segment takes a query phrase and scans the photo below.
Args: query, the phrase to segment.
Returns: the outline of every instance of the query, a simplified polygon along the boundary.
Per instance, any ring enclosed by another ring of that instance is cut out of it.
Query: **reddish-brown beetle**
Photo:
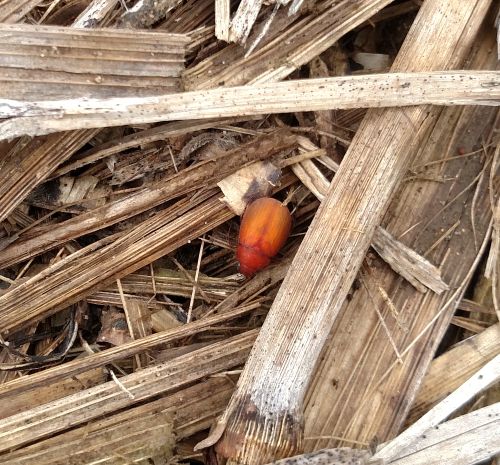
[[[270,262],[271,258],[277,254],[286,241],[290,233],[292,220],[288,208],[276,199],[265,197],[256,200],[247,207],[242,218],[240,229],[238,246],[237,251],[237,259],[240,264],[239,271],[247,277],[252,276],[257,271],[267,266]]]

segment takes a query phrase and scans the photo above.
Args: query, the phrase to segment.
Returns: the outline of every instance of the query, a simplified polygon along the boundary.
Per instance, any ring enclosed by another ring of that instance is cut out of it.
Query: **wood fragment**
[[[108,245],[95,243],[69,256],[6,293],[0,296],[0,305],[3,311],[0,317],[0,331],[5,334],[9,329],[22,324],[27,321],[45,317],[66,306],[83,298],[113,281],[136,270],[208,231],[232,217],[232,213],[218,201],[217,195],[191,209],[188,201],[180,201],[173,207],[167,209],[138,225],[134,229],[118,238],[113,237],[105,239]],[[67,276],[73,276],[72,282],[68,282]]]
[[[230,0],[215,0],[215,36],[220,40],[224,41],[229,42],[230,13]]]
[[[139,29],[148,27],[165,17],[165,15],[179,4],[182,0],[137,0],[131,8],[124,12],[121,18],[118,22],[118,27],[126,27]]]
[[[421,292],[426,292],[427,288],[439,294],[448,289],[448,285],[442,280],[440,270],[432,264],[426,259],[405,245],[398,241],[383,228],[377,227],[372,244],[374,248],[381,256],[393,269],[407,280],[417,289]]]
[[[496,16],[495,24],[497,31],[497,54],[499,61],[500,59],[500,9],[497,13],[497,18]]]
[[[73,461],[78,460],[78,463],[88,463],[97,462],[108,465],[117,464],[116,457],[126,457],[136,463],[141,460],[145,460],[157,454],[172,458],[175,439],[173,432],[173,419],[171,415],[161,412],[142,416],[137,418],[130,418],[126,424],[119,424],[111,426],[102,431],[93,431],[87,427],[81,429],[82,437],[73,441],[60,443],[45,451],[36,453],[31,452],[23,454],[19,450],[12,460],[8,455],[1,460],[6,464],[28,464],[61,465],[67,462],[68,458]]]
[[[121,279],[124,292],[133,295],[139,293],[143,295],[165,295],[187,297],[191,296],[192,285],[192,281],[182,273],[173,270],[160,268],[155,275],[155,288],[153,288],[151,277],[144,274],[139,274],[133,273]],[[203,274],[199,276],[198,284],[207,299],[215,301],[221,301],[239,287],[240,280],[233,277],[224,278],[212,277]],[[107,289],[110,291],[116,291],[116,286],[112,284]],[[187,271],[190,277],[194,273]]]
[[[348,69],[334,70],[330,70],[326,62],[321,57],[317,57],[309,63],[309,78],[315,78],[328,77],[332,75],[343,75],[348,74]],[[315,112],[315,125],[318,130],[328,132],[332,132],[333,126],[333,122],[335,119],[335,111],[323,111],[321,112]],[[320,146],[331,154],[336,154],[335,142],[334,140],[328,139],[324,136],[320,136]],[[333,47],[332,54],[345,57],[345,63],[347,62],[347,58],[338,45]]]
[[[111,10],[118,4],[119,0],[92,0],[84,11],[78,16],[73,24],[74,28],[92,28],[101,23]]]
[[[8,118],[0,123],[0,139],[24,135],[41,135],[59,131],[110,126],[124,124],[140,124],[172,120],[214,118],[272,113],[283,113],[293,111],[313,111],[333,109],[396,107],[430,104],[437,105],[500,105],[499,71],[469,71],[451,72],[407,72],[289,81],[277,83],[189,92],[151,97],[95,99],[72,99],[56,101],[44,101],[0,100],[0,117]]]
[[[374,456],[376,458],[382,458],[386,461],[391,461],[403,453],[407,454],[417,446],[419,438],[428,430],[435,427],[472,398],[496,382],[500,379],[500,355],[497,354],[494,358],[485,365],[456,390],[428,412],[414,424],[388,444],[383,446]],[[500,407],[499,403],[496,407]]]
[[[258,33],[251,44],[249,46],[245,54],[245,57],[249,57],[268,33],[278,13],[279,9],[280,3],[275,3],[274,7],[271,12],[267,17],[265,21],[260,24],[258,29]]]
[[[0,0],[0,23],[15,23],[21,21],[23,17],[39,4],[43,2],[43,0],[18,0],[14,2],[10,0]]]
[[[0,98],[19,100],[37,100],[42,94],[46,100],[59,100],[69,98],[94,96],[100,98],[149,96],[161,93],[178,92],[181,87],[180,74],[184,68],[184,55],[189,39],[186,35],[155,32],[141,32],[107,28],[91,29],[79,29],[68,27],[0,24],[0,73],[1,77]]]
[[[306,413],[306,436],[335,435],[370,443],[373,437],[385,440],[397,434],[435,351],[447,328],[461,296],[465,291],[489,239],[488,192],[483,182],[477,189],[478,208],[482,213],[475,218],[480,246],[477,252],[470,245],[471,226],[469,209],[465,206],[475,194],[470,190],[463,203],[438,218],[440,223],[446,218],[447,225],[461,218],[460,234],[454,235],[427,257],[437,264],[450,289],[439,295],[431,293],[422,294],[404,282],[379,260],[372,261],[373,284],[384,288],[400,315],[393,318],[389,306],[381,295],[376,297],[376,304],[383,308],[392,333],[405,362],[402,366],[395,361],[388,340],[382,336],[372,308],[374,303],[367,300],[364,293],[355,290],[349,303],[341,310],[340,319],[336,324],[310,393]],[[400,191],[382,224],[397,238],[412,225],[426,221],[440,207],[438,199],[447,199],[451,186],[428,185],[426,190],[421,190],[421,182],[411,186],[407,185]],[[470,142],[458,138],[449,149],[451,153],[461,144],[489,138],[491,118],[470,108],[465,114],[459,109],[444,111],[421,149],[419,160],[444,158],[454,131],[453,121],[460,119],[459,134],[474,135]],[[416,228],[400,239],[422,254],[441,234],[440,229],[422,231]],[[465,171],[462,164],[449,164],[445,169],[451,176],[461,173],[460,182],[453,187],[453,192],[461,191],[484,167],[479,163]],[[307,443],[307,450],[345,444],[337,441],[313,441]],[[376,406],[369,400],[376,392],[380,402]],[[349,328],[357,328],[355,341],[349,334]],[[331,389],[328,383],[334,377],[337,388]],[[339,355],[347,344],[351,349]],[[396,213],[412,211],[411,215]]]
[[[485,276],[492,281],[492,289],[493,305],[498,318],[500,319],[500,195],[497,200],[497,204],[491,206],[493,213],[493,224],[492,241],[490,251],[487,262],[485,272]],[[497,147],[491,170],[491,174],[490,179],[495,178],[500,167],[500,157],[497,156],[500,154],[500,147]],[[495,165],[497,158],[499,159],[498,170]],[[492,197],[494,198],[499,193],[492,193]]]
[[[476,334],[481,332],[485,330],[488,326],[488,324],[484,322],[480,322],[472,318],[454,316],[451,321],[451,325],[452,324],[458,327],[465,329],[470,332]]]
[[[113,292],[99,291],[85,299],[87,303],[103,306],[112,306],[121,307],[122,305],[121,299],[117,292]],[[165,303],[153,298],[144,297],[140,298],[133,296],[139,300],[141,300],[150,311],[158,312],[165,309]],[[153,318],[155,314],[153,314],[152,317]],[[154,324],[152,328],[155,328]]]
[[[293,1],[289,8],[289,15],[292,15],[297,14],[303,5],[304,4],[304,0],[293,0]]]
[[[429,370],[425,377],[410,411],[407,424],[411,424],[428,411],[449,393],[456,389],[497,354],[500,352],[500,324],[498,323],[478,334],[462,341],[439,357],[433,360]]]
[[[422,438],[408,454],[389,463],[396,465],[439,465],[446,463],[457,465],[470,465],[486,462],[497,457],[500,452],[500,448],[497,435],[491,433],[500,429],[500,402],[477,410],[444,423],[435,428],[429,429]]]
[[[271,462],[269,464],[278,465],[333,465],[367,465],[373,463],[369,460],[371,455],[369,451],[361,449],[353,449],[345,447],[346,448],[327,449],[316,451],[312,453],[300,455]]]
[[[457,308],[457,309],[462,310],[468,312],[484,313],[491,314],[495,314],[494,310],[489,308],[482,304],[469,299],[463,298],[465,299],[462,299]]]
[[[500,427],[499,415],[500,411],[500,402],[448,421],[435,428],[429,429],[419,439],[411,451],[405,451],[399,456],[387,462],[382,458],[371,457],[370,451],[346,448],[326,449],[273,462],[272,465],[324,465],[382,465],[388,463],[395,465],[439,465],[446,463],[457,465],[471,465],[491,459],[500,452],[500,447],[497,437],[490,433]]]
[[[231,22],[230,33],[230,40],[239,44],[244,45],[256,20],[262,6],[262,0],[248,0],[240,4]]]

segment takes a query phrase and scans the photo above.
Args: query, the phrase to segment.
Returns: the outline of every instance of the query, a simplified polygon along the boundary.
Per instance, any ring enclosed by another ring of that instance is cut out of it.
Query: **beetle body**
[[[288,208],[276,199],[265,197],[256,200],[249,205],[245,211],[241,222],[237,252],[237,259],[240,264],[240,272],[247,277],[252,276],[257,271],[267,266],[270,262],[271,258],[277,254],[286,241],[290,233],[292,220]]]

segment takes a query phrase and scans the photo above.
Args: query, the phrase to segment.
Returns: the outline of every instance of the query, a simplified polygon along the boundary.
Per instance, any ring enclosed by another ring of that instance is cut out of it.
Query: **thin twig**
[[[182,265],[178,260],[173,257],[172,256],[172,260],[174,263],[185,276],[186,278],[191,284],[194,288],[198,289],[202,297],[205,302],[210,304],[212,300],[208,297],[206,293],[200,285]]]
[[[401,355],[386,323],[370,290],[367,284],[366,279],[366,274],[363,272],[361,272],[361,281],[367,292],[372,302],[380,322],[393,348],[396,355],[397,359],[400,364],[404,364]]]
[[[153,294],[146,304],[148,304],[153,300],[154,300],[157,294],[156,283],[155,277],[153,264],[151,263],[149,264],[150,268],[151,278],[152,284]]]
[[[273,9],[271,13],[268,17],[262,29],[250,46],[244,57],[245,59],[248,58],[264,37],[268,31],[278,11],[281,2],[276,2]]]
[[[194,279],[194,280],[197,285],[199,275],[204,246],[204,241],[201,241],[200,246],[198,258],[196,271]],[[192,316],[192,312],[194,301],[195,294],[196,290],[196,285],[193,285],[192,293],[188,311],[187,320],[188,324],[191,320]]]
[[[15,281],[0,274],[0,281],[3,281],[9,284],[14,284]]]
[[[125,316],[131,339],[135,340],[135,334],[133,329],[133,325],[130,316],[127,301],[125,297],[120,279],[118,278],[116,281],[117,285]],[[136,354],[135,356],[135,360],[138,368],[140,369],[142,366],[140,359],[140,356]]]
[[[411,171],[415,171],[430,166],[443,163],[449,161],[453,161],[458,160],[469,157],[475,155],[476,155],[484,151],[484,146],[483,148],[470,152],[463,154],[461,154],[456,156],[448,157],[433,161],[428,162],[424,164],[412,166]],[[488,146],[486,147],[488,147],[494,144],[488,144]]]
[[[113,380],[122,391],[127,394],[127,396],[131,399],[135,399],[135,397],[119,380],[116,376],[113,370],[109,370],[109,372]]]
[[[437,239],[424,253],[423,255],[426,256],[442,243],[460,224],[460,220],[457,220],[454,224]]]

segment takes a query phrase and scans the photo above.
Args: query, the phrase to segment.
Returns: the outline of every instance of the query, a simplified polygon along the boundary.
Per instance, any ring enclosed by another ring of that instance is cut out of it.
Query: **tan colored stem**
[[[493,71],[428,72],[413,73],[407,72],[297,80],[251,86],[242,86],[154,96],[150,97],[96,99],[81,98],[53,101],[0,100],[0,116],[10,118],[0,123],[0,138],[8,138],[23,135],[41,135],[58,131],[128,124],[140,124],[172,120],[196,119],[320,110],[411,106],[427,104],[440,105],[500,105],[500,91],[498,87],[500,73]]]

